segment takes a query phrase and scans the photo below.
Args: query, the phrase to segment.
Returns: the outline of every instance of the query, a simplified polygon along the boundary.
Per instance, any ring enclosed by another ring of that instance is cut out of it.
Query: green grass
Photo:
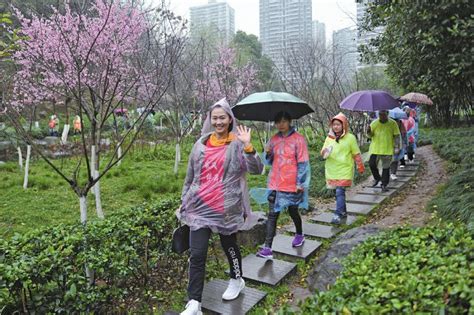
[[[0,236],[10,236],[14,232],[22,233],[38,227],[53,225],[60,223],[71,223],[79,220],[79,205],[78,198],[68,184],[54,172],[43,161],[37,161],[31,164],[28,189],[23,190],[23,173],[17,168],[8,163],[6,167],[0,169],[0,175],[1,181],[0,188],[2,192],[0,196]],[[139,204],[145,200],[158,199],[168,195],[178,193],[185,176],[185,166],[182,162],[178,176],[172,173],[173,161],[141,161],[139,167],[132,162],[125,159],[121,166],[115,168],[100,181],[102,206],[106,215],[113,212],[117,209]],[[91,220],[95,218],[95,196],[89,193],[88,198],[88,212]]]

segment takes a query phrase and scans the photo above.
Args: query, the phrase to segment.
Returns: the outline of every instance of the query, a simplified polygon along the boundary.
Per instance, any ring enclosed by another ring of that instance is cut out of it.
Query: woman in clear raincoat
[[[180,209],[180,220],[190,227],[190,257],[188,293],[189,301],[183,314],[201,314],[201,299],[205,276],[205,266],[209,240],[212,232],[219,234],[221,243],[229,262],[231,279],[227,288],[222,297],[225,300],[232,300],[238,297],[239,293],[244,289],[245,283],[242,277],[242,261],[239,247],[236,242],[236,233],[251,221],[253,217],[250,207],[248,192],[245,176],[247,172],[254,174],[261,174],[264,166],[251,143],[251,130],[244,126],[237,127],[235,118],[226,100],[222,99],[211,107],[204,123],[201,137],[194,145],[189,158],[187,173],[182,193],[182,205]]]
[[[298,247],[303,245],[305,239],[303,234],[301,217],[298,210],[300,206],[304,208],[308,208],[308,192],[310,177],[309,157],[307,145],[304,137],[295,130],[291,125],[292,118],[288,112],[279,112],[276,116],[274,120],[279,132],[271,138],[265,149],[266,153],[266,162],[273,166],[269,174],[268,187],[268,194],[269,210],[266,231],[266,237],[264,246],[258,251],[257,256],[268,259],[273,259],[272,250],[271,248],[276,231],[277,221],[280,213],[283,209],[288,208],[289,213],[295,225],[296,234],[292,242],[292,247]]]

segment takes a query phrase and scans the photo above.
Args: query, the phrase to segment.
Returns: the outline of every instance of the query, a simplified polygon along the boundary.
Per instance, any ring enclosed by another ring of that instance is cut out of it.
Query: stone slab
[[[217,279],[205,284],[202,297],[202,309],[211,313],[218,314],[246,314],[256,305],[264,299],[267,293],[247,286],[241,293],[237,299],[230,301],[226,301],[222,300],[222,295],[226,289],[228,284],[228,281]]]
[[[377,195],[357,194],[355,196],[349,197],[346,198],[346,202],[356,203],[369,204],[378,204],[382,202],[388,196]]]
[[[294,263],[276,259],[271,260],[259,257],[253,254],[247,256],[242,260],[243,278],[257,283],[261,283],[268,284],[274,286],[278,285],[283,279],[291,274],[296,271],[296,264]],[[229,270],[226,271],[228,274]]]
[[[311,218],[311,220],[319,222],[330,223],[334,215],[334,213],[330,212],[324,212]],[[356,216],[348,215],[347,217],[342,220],[341,219],[341,224],[346,225],[350,225],[354,223],[357,219],[357,217]]]
[[[399,176],[395,182],[397,181],[400,182],[407,182],[411,179],[411,175],[410,177],[405,177]],[[394,180],[390,180],[389,185],[390,183],[391,182]]]
[[[415,175],[416,175],[417,172],[415,171],[402,171],[398,170],[396,174],[398,177],[403,176],[408,177],[406,176],[411,177]]]
[[[374,209],[375,205],[362,204],[346,202],[346,208],[348,213],[350,214],[363,215],[367,215]],[[335,210],[335,207],[334,207],[330,210]]]
[[[396,175],[398,178],[403,177],[411,177],[415,175],[417,173],[415,172],[403,172],[397,171]]]
[[[366,187],[364,188],[357,193],[361,194],[378,195],[386,196],[390,196],[396,192],[396,190],[394,189],[390,189],[387,191],[382,191],[381,187]]]
[[[388,186],[386,187],[389,188],[391,190],[400,188],[405,185],[407,181],[402,181],[397,179],[396,181],[390,181]]]
[[[307,261],[315,254],[317,250],[321,245],[321,243],[315,240],[306,239],[303,245],[299,247],[292,247],[292,243],[293,237],[285,235],[279,234],[275,236],[272,246],[273,255],[277,254],[294,259],[302,259]]]
[[[336,235],[340,230],[341,229],[331,226],[303,222],[303,234],[307,236],[310,236],[322,238],[330,238]],[[297,232],[294,226],[286,230],[293,233]]]

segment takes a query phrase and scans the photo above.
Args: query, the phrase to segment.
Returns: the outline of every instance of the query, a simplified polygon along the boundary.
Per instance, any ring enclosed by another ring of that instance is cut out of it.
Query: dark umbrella
[[[355,92],[346,97],[340,104],[340,108],[346,109],[352,111],[358,111],[373,112],[383,110],[389,110],[399,106],[399,102],[388,93],[384,91],[374,90],[364,90]]]
[[[241,120],[262,121],[266,122],[274,120],[276,114],[282,111],[286,111],[291,115],[292,119],[297,119],[307,114],[314,112],[314,110],[304,101],[288,93],[267,91],[267,92],[254,93],[248,96],[235,105],[232,110],[236,118]]]

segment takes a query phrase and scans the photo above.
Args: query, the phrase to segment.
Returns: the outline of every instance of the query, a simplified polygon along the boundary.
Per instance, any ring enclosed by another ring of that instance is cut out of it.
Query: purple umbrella
[[[340,108],[345,109],[352,111],[358,111],[373,112],[383,110],[387,110],[392,109],[399,106],[399,102],[388,93],[384,91],[374,90],[364,90],[355,92],[346,97],[340,104]]]

